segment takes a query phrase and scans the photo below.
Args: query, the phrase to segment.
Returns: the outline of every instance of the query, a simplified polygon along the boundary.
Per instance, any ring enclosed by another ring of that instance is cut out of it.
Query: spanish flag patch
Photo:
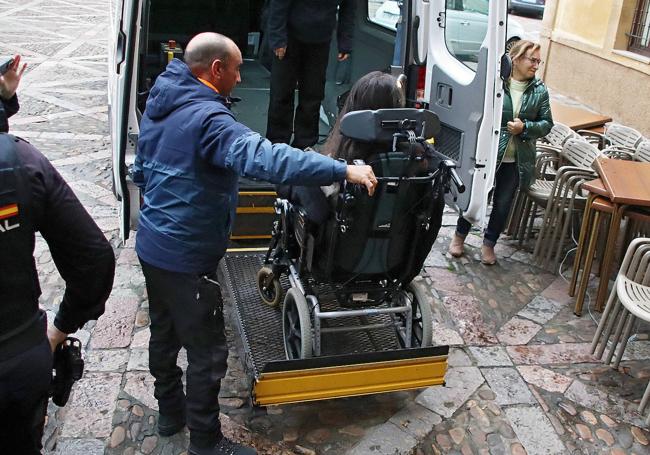
[[[7,219],[18,215],[19,214],[18,205],[14,203],[15,204],[11,204],[0,207],[0,220]]]

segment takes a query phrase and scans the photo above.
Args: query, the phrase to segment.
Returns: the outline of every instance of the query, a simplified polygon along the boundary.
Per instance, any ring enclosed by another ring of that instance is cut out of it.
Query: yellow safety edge
[[[349,365],[267,373],[262,373],[254,385],[253,398],[256,405],[265,406],[362,395],[420,388],[443,384],[447,365],[447,355]]]
[[[239,196],[277,196],[277,193],[274,191],[239,191]]]
[[[264,206],[262,207],[237,207],[236,212],[238,214],[258,214],[262,213],[269,214],[274,214],[276,210],[272,207]]]

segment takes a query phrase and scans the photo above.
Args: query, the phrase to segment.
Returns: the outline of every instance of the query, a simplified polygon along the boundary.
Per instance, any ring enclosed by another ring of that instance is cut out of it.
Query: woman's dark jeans
[[[493,206],[488,225],[485,231],[483,243],[487,246],[493,247],[496,243],[505,226],[507,219],[519,182],[519,178],[517,164],[513,162],[511,163],[502,163],[497,170],[495,180],[495,186],[492,196]],[[471,228],[471,223],[466,220],[461,216],[457,222],[456,234],[465,239]]]

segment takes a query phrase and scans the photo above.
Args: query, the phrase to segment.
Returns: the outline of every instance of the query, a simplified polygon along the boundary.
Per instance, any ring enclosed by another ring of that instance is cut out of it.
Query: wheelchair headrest
[[[408,108],[389,109],[354,111],[348,113],[342,118],[340,126],[341,134],[351,139],[366,142],[391,142],[395,133],[405,133],[412,130],[415,135],[426,139],[436,136],[440,130],[440,123],[437,115],[429,110]]]

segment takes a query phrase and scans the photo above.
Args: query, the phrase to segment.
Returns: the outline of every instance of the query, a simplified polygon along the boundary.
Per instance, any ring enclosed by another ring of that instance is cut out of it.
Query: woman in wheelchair
[[[404,93],[396,77],[380,72],[372,72],[361,78],[352,88],[331,133],[322,148],[322,152],[351,163],[359,159],[372,166],[379,181],[378,190],[372,197],[362,188],[354,186],[320,188],[298,186],[279,188],[280,199],[276,206],[280,216],[274,227],[273,237],[263,265],[257,275],[258,292],[263,302],[270,306],[279,306],[284,293],[279,276],[288,275],[291,287],[286,293],[282,307],[283,333],[287,359],[303,358],[341,351],[330,350],[334,343],[350,348],[355,343],[346,337],[347,332],[367,331],[367,327],[392,330],[395,335],[394,347],[424,347],[432,345],[432,310],[426,293],[414,279],[418,275],[439,231],[444,207],[444,193],[449,186],[453,164],[424,140],[438,133],[440,127],[437,115],[427,110],[404,109]],[[321,345],[321,333],[337,333],[328,344]],[[338,317],[342,326],[328,322]]]
[[[356,160],[366,161],[379,150],[385,150],[390,147],[390,143],[384,142],[362,142],[356,141],[341,134],[340,127],[341,120],[348,112],[364,110],[372,110],[404,107],[405,103],[404,90],[398,79],[389,74],[378,71],[373,71],[359,79],[352,87],[338,116],[337,120],[326,141],[321,148],[321,153],[328,155],[336,159],[341,159],[351,164]],[[334,198],[338,191],[338,182],[326,187],[279,185],[277,191],[279,196],[287,199],[293,204],[303,208],[309,221],[318,224],[323,223],[332,212],[328,199]]]

